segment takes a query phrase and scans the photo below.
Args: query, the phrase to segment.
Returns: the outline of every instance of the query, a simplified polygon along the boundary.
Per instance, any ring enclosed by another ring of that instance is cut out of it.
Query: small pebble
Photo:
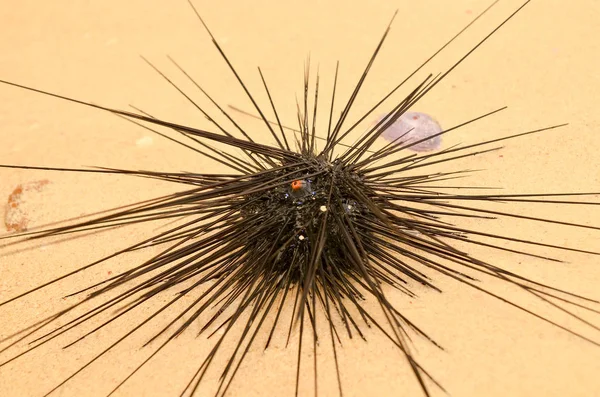
[[[418,112],[406,112],[393,124],[385,131],[380,136],[389,141],[393,141],[399,137],[405,135],[398,142],[408,143],[418,141],[428,137],[442,132],[440,124],[430,116],[424,113]],[[417,152],[426,152],[438,149],[441,145],[441,136],[437,136],[407,148],[409,150]]]

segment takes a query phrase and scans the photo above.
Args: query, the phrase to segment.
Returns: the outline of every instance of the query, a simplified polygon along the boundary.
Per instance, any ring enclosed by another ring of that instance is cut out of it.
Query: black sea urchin
[[[118,321],[147,302],[162,297],[159,308],[125,330],[123,334],[47,393],[56,391],[127,338],[160,317],[164,321],[147,342],[153,353],[109,387],[115,392],[174,339],[196,323],[216,341],[200,361],[181,395],[201,393],[200,386],[216,356],[225,351],[225,364],[214,395],[225,395],[246,356],[264,333],[267,347],[280,324],[288,323],[288,343],[294,328],[299,327],[296,390],[298,396],[305,329],[312,342],[315,394],[317,390],[317,350],[323,346],[322,335],[329,336],[341,396],[343,392],[337,353],[344,334],[363,336],[365,326],[377,328],[402,352],[426,396],[432,383],[440,386],[416,360],[410,341],[415,333],[438,345],[387,298],[383,287],[390,286],[413,298],[415,284],[438,290],[431,274],[440,274],[497,298],[592,343],[597,342],[477,284],[475,274],[495,278],[520,289],[563,311],[573,319],[587,322],[567,307],[589,304],[590,300],[534,281],[470,254],[464,247],[479,246],[552,261],[548,255],[503,245],[507,241],[533,246],[593,254],[598,253],[457,226],[454,220],[468,218],[479,220],[500,216],[593,229],[599,228],[508,212],[476,205],[503,202],[574,204],[598,204],[548,199],[553,196],[588,196],[592,193],[528,194],[483,194],[449,193],[443,182],[462,176],[469,170],[451,168],[454,160],[497,150],[495,143],[559,127],[555,126],[425,154],[407,153],[410,148],[503,110],[499,109],[422,139],[408,141],[402,136],[382,147],[376,144],[381,135],[480,45],[529,2],[525,3],[445,73],[426,78],[351,146],[343,143],[355,128],[407,81],[402,82],[352,126],[346,128],[347,117],[386,37],[388,27],[339,117],[333,117],[338,72],[337,68],[326,130],[319,130],[316,124],[319,94],[319,75],[315,80],[313,98],[309,67],[305,71],[303,100],[298,106],[298,127],[294,134],[285,132],[261,71],[261,76],[276,122],[272,124],[249,91],[209,30],[211,38],[258,112],[275,145],[258,143],[228,115],[224,109],[213,102],[234,126],[226,129],[196,104],[218,131],[212,132],[160,119],[141,111],[134,113],[100,106],[8,82],[0,82],[103,110],[125,118],[163,136],[169,136],[152,128],[164,127],[178,134],[174,141],[231,169],[229,174],[155,172],[117,169],[76,169],[6,165],[2,167],[129,175],[171,182],[185,186],[186,190],[112,211],[91,220],[4,237],[46,238],[159,220],[178,222],[160,233],[35,288],[0,301],[2,306],[117,256],[152,247],[158,252],[146,261],[76,291],[72,295],[87,293],[82,300],[4,339],[1,367],[73,330],[81,331],[68,347]],[[385,324],[362,304],[368,298],[379,304]],[[221,347],[229,335],[235,338],[230,352]],[[448,169],[429,171],[440,163]],[[236,155],[220,147],[238,150]]]

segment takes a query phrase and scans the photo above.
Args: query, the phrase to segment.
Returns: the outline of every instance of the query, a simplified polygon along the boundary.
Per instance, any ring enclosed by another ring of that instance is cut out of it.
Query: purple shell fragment
[[[438,134],[443,131],[440,124],[430,116],[424,113],[418,112],[406,112],[400,118],[381,134],[383,138],[389,141],[393,141],[402,136],[397,142],[402,142],[406,144],[424,139],[433,135]],[[417,152],[424,152],[436,150],[441,146],[441,136],[436,136],[408,148],[407,149]]]

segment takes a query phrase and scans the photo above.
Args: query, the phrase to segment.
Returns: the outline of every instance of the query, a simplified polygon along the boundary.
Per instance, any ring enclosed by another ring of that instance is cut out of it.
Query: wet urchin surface
[[[275,276],[291,277],[296,282],[302,282],[308,276],[322,279],[321,274],[310,275],[312,266],[322,267],[325,274],[335,275],[341,279],[336,282],[341,282],[348,277],[348,271],[359,275],[359,269],[354,267],[348,243],[352,244],[355,239],[368,240],[373,230],[362,224],[377,221],[367,206],[361,203],[366,199],[361,195],[367,192],[364,177],[345,168],[341,162],[330,163],[324,156],[319,157],[306,157],[303,164],[295,166],[298,170],[276,170],[260,176],[253,182],[259,186],[267,184],[270,188],[249,194],[242,204],[240,215],[247,222],[260,222],[261,226],[255,237],[250,235],[243,247],[246,252],[271,252],[263,263]],[[283,181],[276,186],[272,186],[273,181]]]

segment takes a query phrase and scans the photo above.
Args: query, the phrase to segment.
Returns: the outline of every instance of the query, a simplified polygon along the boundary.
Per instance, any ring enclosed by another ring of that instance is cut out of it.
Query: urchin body
[[[266,254],[262,263],[265,272],[291,277],[296,283],[302,284],[308,274],[317,270],[316,278],[321,271],[347,278],[346,271],[357,271],[349,266],[351,251],[347,243],[368,239],[372,232],[361,226],[350,226],[349,222],[356,224],[357,218],[361,218],[363,222],[372,221],[373,217],[368,208],[361,203],[365,198],[360,196],[367,191],[363,176],[347,167],[340,161],[331,161],[325,156],[305,155],[300,162],[262,173],[253,177],[240,212],[243,219],[256,223],[256,228],[249,229],[248,233],[255,234],[243,249],[250,253],[261,252]]]

